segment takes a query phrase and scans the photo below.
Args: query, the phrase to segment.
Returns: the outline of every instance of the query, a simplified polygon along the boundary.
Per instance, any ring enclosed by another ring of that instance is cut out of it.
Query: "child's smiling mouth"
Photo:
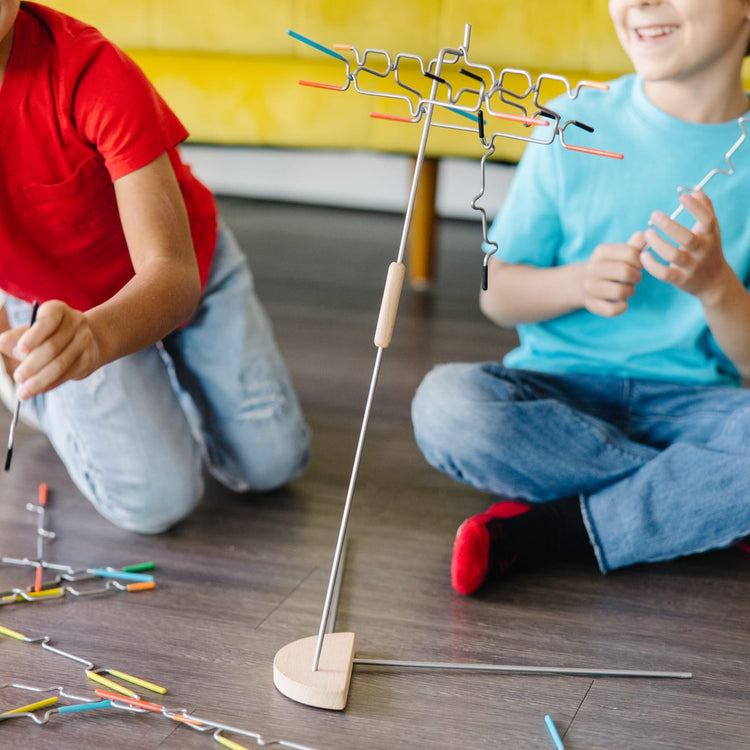
[[[639,40],[647,40],[663,38],[671,35],[678,29],[678,25],[652,25],[648,26],[638,27],[634,28],[634,33]]]

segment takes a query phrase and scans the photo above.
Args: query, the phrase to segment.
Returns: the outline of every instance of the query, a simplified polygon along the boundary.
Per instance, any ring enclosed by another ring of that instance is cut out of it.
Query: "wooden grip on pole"
[[[389,267],[379,315],[374,340],[375,346],[385,348],[390,345],[394,327],[399,302],[405,276],[406,269],[405,264],[393,261]]]

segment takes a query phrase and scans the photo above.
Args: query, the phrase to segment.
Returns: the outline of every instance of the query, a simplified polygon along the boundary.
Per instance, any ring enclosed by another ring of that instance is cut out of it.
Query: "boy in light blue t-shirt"
[[[750,141],[732,155],[733,175],[717,174],[699,191],[677,192],[677,186],[694,186],[714,169],[728,169],[723,157],[750,127],[750,102],[742,84],[742,59],[750,53],[750,0],[609,1],[610,13],[619,38],[637,72],[613,82],[608,92],[584,90],[575,101],[557,100],[557,111],[596,128],[586,145],[625,153],[622,161],[597,158],[550,146],[528,145],[509,194],[488,235],[501,249],[489,262],[489,285],[480,298],[481,311],[500,326],[517,326],[521,343],[502,362],[442,364],[426,376],[414,399],[412,411],[416,440],[428,461],[456,479],[501,497],[486,513],[468,519],[459,527],[453,549],[452,580],[455,590],[468,594],[512,569],[568,557],[594,557],[603,572],[640,562],[658,561],[732,545],[750,534],[750,393],[737,387],[750,370]],[[670,220],[679,199],[682,212]]]

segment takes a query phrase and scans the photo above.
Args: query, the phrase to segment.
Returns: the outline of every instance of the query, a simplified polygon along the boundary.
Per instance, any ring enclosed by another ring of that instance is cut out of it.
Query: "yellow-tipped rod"
[[[40,708],[43,708],[55,704],[58,700],[58,696],[53,696],[18,708],[3,712],[0,716],[0,718],[14,715],[24,713],[32,712]]]

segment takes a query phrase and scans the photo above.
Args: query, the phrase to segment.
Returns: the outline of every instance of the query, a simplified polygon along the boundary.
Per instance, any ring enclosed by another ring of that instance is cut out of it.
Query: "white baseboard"
[[[270,149],[257,149],[186,144],[182,148],[183,156],[198,177],[217,194],[362,209],[401,212],[405,210],[412,179],[412,160],[407,156],[366,152]],[[469,205],[480,189],[479,160],[442,159],[439,167],[437,195],[437,212],[443,218],[478,219],[478,213]],[[514,171],[514,166],[492,163],[487,165],[487,191],[482,203],[490,217],[494,216],[503,200]]]

